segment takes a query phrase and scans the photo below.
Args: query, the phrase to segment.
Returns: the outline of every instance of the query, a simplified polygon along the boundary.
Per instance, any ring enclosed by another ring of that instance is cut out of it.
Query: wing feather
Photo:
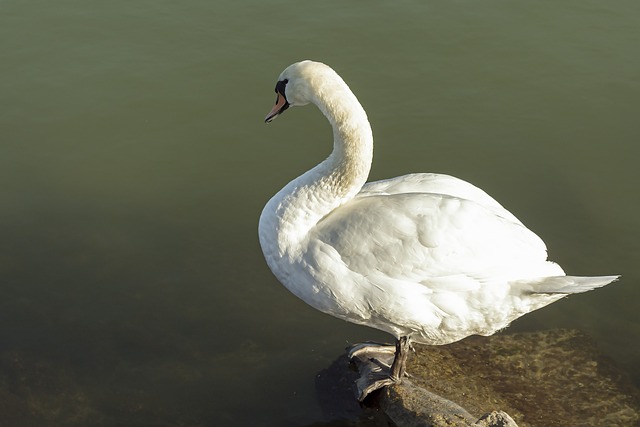
[[[443,194],[420,193],[380,194],[371,193],[354,199],[338,208],[320,222],[313,232],[316,238],[332,246],[349,269],[364,276],[383,275],[391,279],[420,282],[426,285],[434,279],[450,276],[465,276],[481,281],[485,278],[502,278],[508,280],[545,275],[537,271],[527,273],[526,269],[547,264],[546,246],[539,237],[522,225],[474,201]]]

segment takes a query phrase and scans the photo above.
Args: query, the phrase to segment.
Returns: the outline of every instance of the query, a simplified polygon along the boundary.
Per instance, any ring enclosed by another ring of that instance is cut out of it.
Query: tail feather
[[[590,277],[568,276],[559,276],[545,277],[534,279],[520,280],[513,283],[522,287],[522,291],[537,294],[571,294],[589,291],[609,284],[617,280],[620,276],[617,275],[613,276],[600,276]]]

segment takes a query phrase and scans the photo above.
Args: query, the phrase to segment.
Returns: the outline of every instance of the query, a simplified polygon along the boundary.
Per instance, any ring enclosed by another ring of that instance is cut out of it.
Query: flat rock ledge
[[[506,413],[502,411],[494,411],[486,414],[478,419],[463,408],[457,404],[410,382],[406,380],[401,386],[390,387],[383,391],[383,395],[379,402],[380,407],[393,424],[397,426],[410,427],[518,427],[514,420]]]
[[[351,386],[358,375],[355,368],[345,369],[349,364],[345,354],[318,375],[316,383],[320,402],[329,420],[348,420],[348,426],[443,427],[455,427],[612,426],[640,426],[640,391],[634,386],[625,373],[601,353],[590,338],[576,330],[553,330],[541,332],[496,335],[491,337],[470,337],[460,342],[444,346],[417,346],[414,354],[410,355],[407,368],[410,378],[397,385],[380,390],[367,399],[364,410],[357,403]]]

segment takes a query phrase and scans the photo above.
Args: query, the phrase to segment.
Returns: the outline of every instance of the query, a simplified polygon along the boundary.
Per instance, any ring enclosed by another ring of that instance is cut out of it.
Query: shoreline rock
[[[459,405],[425,389],[414,385],[409,380],[405,380],[401,385],[387,388],[383,393],[383,397],[379,399],[379,405],[386,415],[396,426],[409,427],[518,427],[514,420],[504,411],[492,411],[479,418],[472,415]]]
[[[452,409],[446,401],[461,409],[460,426],[474,425],[481,415],[503,411],[511,416],[513,424],[493,424],[497,425],[526,427],[539,426],[571,426],[586,425],[635,426],[640,424],[640,393],[625,373],[599,351],[591,339],[577,330],[550,330],[545,332],[502,334],[486,337],[470,337],[462,341],[444,346],[416,346],[416,352],[409,356],[407,370],[410,375],[409,381],[382,390],[365,402],[370,407],[364,411],[360,410],[352,391],[352,384],[359,374],[345,368],[348,364],[345,353],[331,367],[319,374],[317,385],[321,405],[329,419],[354,419],[354,414],[359,414],[359,425],[383,425],[382,416],[397,427],[412,426],[455,426],[444,418],[440,425],[434,417],[438,412],[434,403],[444,404],[445,414]],[[323,396],[323,386],[332,382],[334,390]]]

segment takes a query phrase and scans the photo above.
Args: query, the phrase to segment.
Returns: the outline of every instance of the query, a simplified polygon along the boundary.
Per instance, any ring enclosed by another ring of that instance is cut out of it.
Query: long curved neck
[[[325,84],[317,92],[312,102],[317,105],[332,126],[334,143],[332,153],[326,160],[310,171],[299,178],[312,177],[318,172],[325,176],[315,182],[320,186],[313,188],[327,197],[336,199],[337,203],[329,211],[355,196],[360,190],[366,181],[370,170],[373,154],[373,138],[371,128],[366,113],[355,96],[344,82],[340,79],[330,84]]]
[[[334,146],[330,156],[314,168],[292,181],[273,197],[265,207],[260,222],[260,240],[263,247],[277,242],[279,257],[291,251],[304,242],[310,230],[325,216],[342,204],[351,199],[358,193],[366,181],[370,170],[373,153],[373,140],[371,128],[364,110],[347,85],[339,77],[328,82],[324,81],[313,93],[311,99],[327,118],[333,128]]]

